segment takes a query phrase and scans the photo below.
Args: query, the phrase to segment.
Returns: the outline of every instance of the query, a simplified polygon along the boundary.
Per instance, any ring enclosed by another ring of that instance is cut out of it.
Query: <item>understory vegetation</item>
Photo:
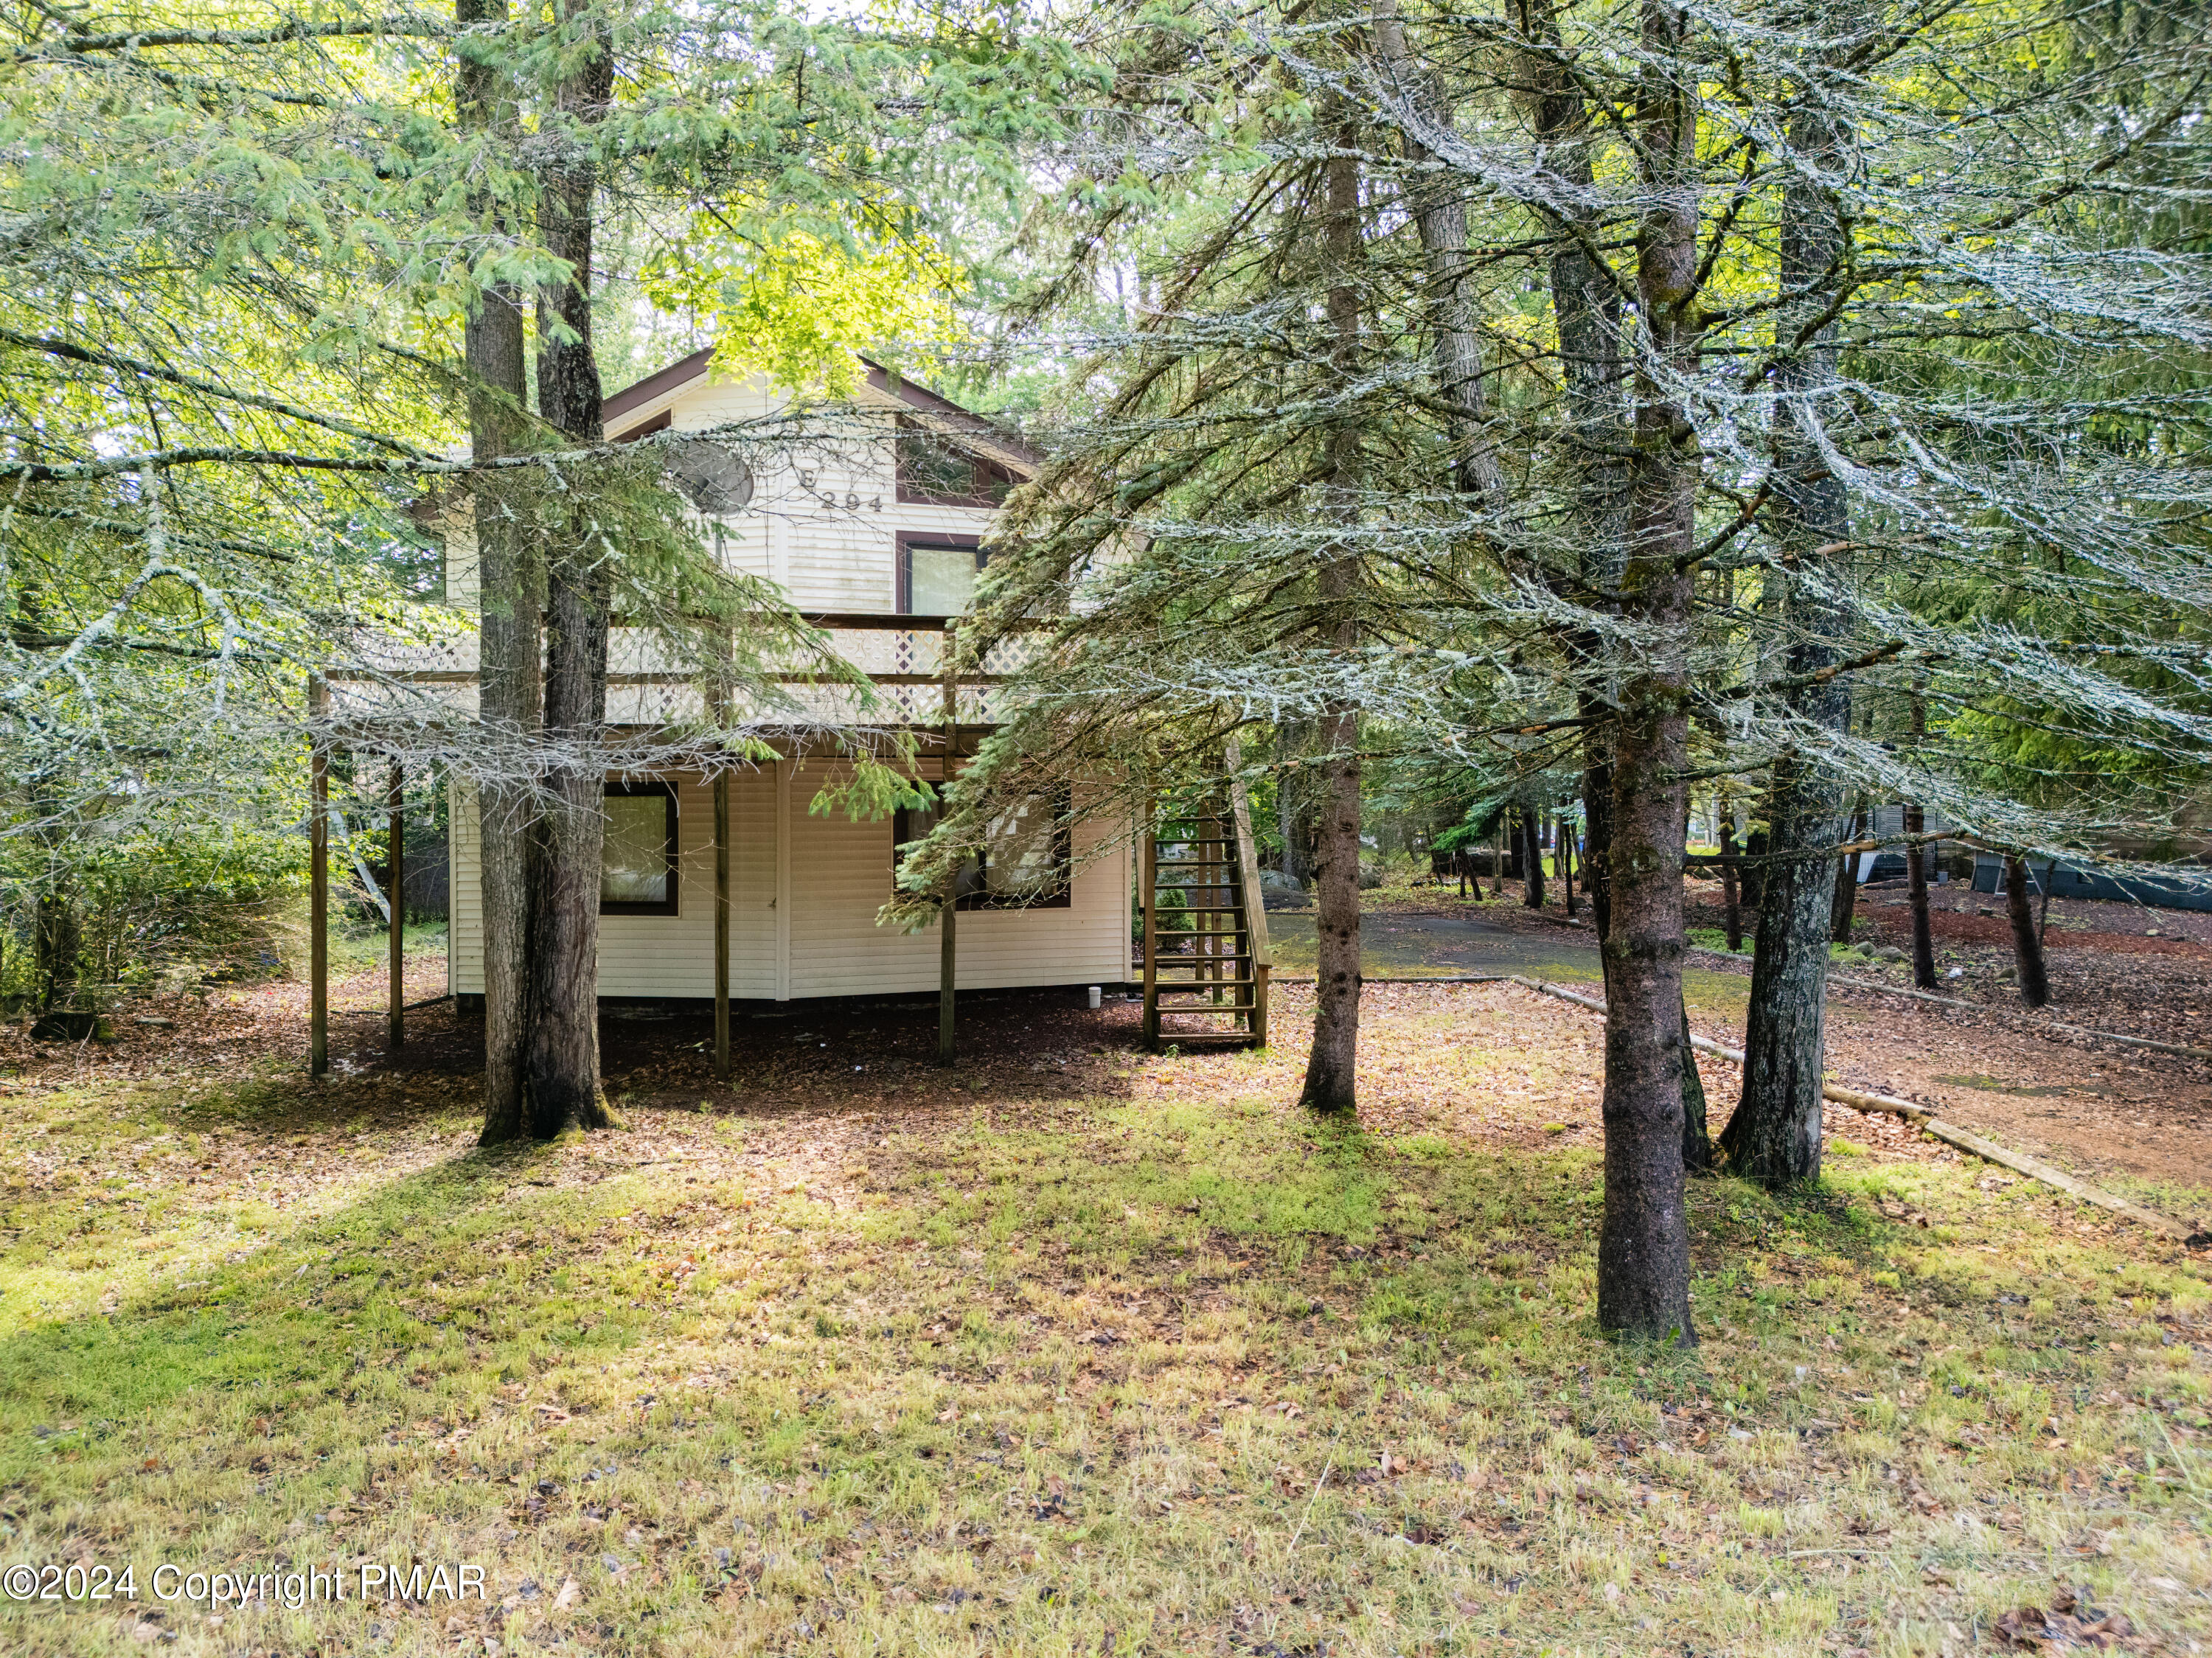
[[[2184,1249],[1924,1143],[1899,1157],[1840,1145],[1821,1189],[1778,1197],[1724,1178],[1690,1184],[1698,1349],[1672,1353],[1602,1340],[1590,1309],[1600,1171],[1592,1149],[1546,1133],[1595,1073],[1573,1035],[1531,1037],[1522,992],[1490,986],[1419,991],[1376,1016],[1375,1094],[1390,1097],[1393,1045],[1444,1048],[1482,1131],[1382,1110],[1385,1129],[1322,1123],[1282,1102],[1273,1053],[1146,1059],[1111,1046],[919,1077],[889,1099],[633,1088],[618,1131],[492,1152],[474,1147],[477,1084],[433,1074],[339,1077],[315,1092],[276,1067],[19,1093],[3,1136],[7,1224],[0,1260],[0,1554],[138,1564],[137,1606],[0,1610],[0,1646],[102,1654],[173,1635],[179,1652],[530,1650],[981,1653],[1966,1652],[2024,1605],[2122,1619],[2172,1652],[2205,1638],[2206,1378],[2195,1363],[2212,1269]],[[489,1602],[197,1610],[153,1602],[143,1586],[158,1560],[270,1570],[386,1560],[483,1564]]]

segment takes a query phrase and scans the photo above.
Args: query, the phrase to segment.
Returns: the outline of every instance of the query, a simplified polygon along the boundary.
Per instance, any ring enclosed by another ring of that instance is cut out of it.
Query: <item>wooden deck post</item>
[[[311,726],[311,799],[310,828],[311,878],[310,949],[310,1075],[318,1078],[328,1071],[327,939],[328,902],[328,760],[321,737],[312,726],[328,712],[328,687],[319,673],[309,676],[308,709]]]
[[[1265,1048],[1268,1041],[1268,1010],[1272,963],[1272,950],[1247,789],[1242,776],[1241,745],[1232,738],[1225,747],[1231,819],[1237,843],[1236,852],[1238,866],[1232,878],[1241,884],[1247,948],[1252,966],[1253,982],[1247,1026],[1255,1046]]]
[[[1160,1029],[1157,966],[1158,928],[1158,888],[1157,801],[1148,800],[1143,840],[1139,890],[1139,901],[1143,904],[1142,982],[1143,997],[1142,1041],[1148,1050],[1158,1049]]]
[[[714,1066],[717,1080],[727,1082],[730,1073],[730,1010],[729,1006],[730,931],[729,786],[727,771],[717,771],[713,787],[715,881],[714,923]]]
[[[953,1065],[956,1054],[957,913],[959,865],[957,862],[947,882],[940,908],[940,988],[937,1063],[943,1067]],[[940,799],[952,780],[958,732],[955,630],[948,619],[940,644],[945,756],[941,768]]]
[[[404,769],[397,756],[392,761],[387,789],[389,944],[388,1047],[395,1051],[404,1045]]]
[[[713,780],[714,872],[714,1073],[718,1081],[726,1083],[730,1077],[730,854],[729,778],[726,768],[718,768]],[[710,685],[708,709],[719,729],[727,727],[728,709],[725,677],[720,677]],[[730,676],[734,667],[735,626],[723,631],[721,676]]]

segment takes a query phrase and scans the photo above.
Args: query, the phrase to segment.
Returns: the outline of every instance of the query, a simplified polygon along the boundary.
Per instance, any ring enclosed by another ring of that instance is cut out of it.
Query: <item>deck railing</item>
[[[878,700],[872,711],[848,688],[810,672],[797,660],[781,681],[811,718],[821,721],[939,725],[945,720],[945,645],[960,623],[957,617],[891,613],[802,611],[804,621],[827,635],[836,655],[870,680]],[[666,725],[697,718],[704,712],[696,676],[669,659],[647,630],[616,628],[610,642],[608,720],[617,726]],[[377,686],[442,688],[455,700],[471,703],[479,673],[477,637],[471,634],[434,641],[379,640],[364,652],[365,671],[330,676],[338,697],[359,708],[380,700]],[[1006,683],[1036,656],[1039,634],[1028,632],[1000,638],[980,662],[957,673],[955,719],[963,726],[997,724],[1004,713]]]

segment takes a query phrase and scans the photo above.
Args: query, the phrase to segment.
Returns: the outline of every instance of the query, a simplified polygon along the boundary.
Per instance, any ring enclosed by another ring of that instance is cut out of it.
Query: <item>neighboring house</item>
[[[2187,872],[2198,879],[2124,877],[2030,858],[2027,865],[2032,897],[2040,897],[2047,878],[2053,897],[2123,902],[2148,908],[2202,911],[2212,910],[2212,884],[2200,884],[2207,872],[2200,869]],[[2006,892],[2004,859],[1998,853],[1975,853],[1972,890],[1979,894],[2001,895]]]
[[[966,610],[986,555],[980,543],[1008,488],[1031,472],[1038,458],[989,422],[878,368],[821,441],[779,447],[782,460],[699,477],[692,493],[730,564],[772,580],[900,705],[894,714],[928,730],[921,775],[943,777],[942,689],[935,677],[945,619]],[[794,739],[776,762],[730,779],[730,997],[753,1001],[935,991],[941,981],[939,928],[908,935],[875,920],[891,892],[897,844],[927,833],[927,812],[863,823],[808,810],[842,762]],[[1130,865],[1128,850],[1098,826],[1068,822],[1070,801],[1037,798],[1012,813],[963,879],[956,939],[959,988],[1122,984],[1130,977]],[[610,784],[599,965],[599,990],[605,999],[711,999],[715,993],[714,814],[711,786],[696,773]],[[613,440],[773,417],[785,400],[764,377],[727,378],[701,351],[605,399],[603,417]],[[465,1004],[483,993],[478,825],[472,792],[458,787],[452,803],[453,882],[448,987]],[[619,671],[611,678],[609,719],[650,726],[667,688],[624,683]],[[448,536],[448,600],[472,604],[477,595],[472,540]],[[972,685],[960,694],[963,756],[990,722],[989,690]]]

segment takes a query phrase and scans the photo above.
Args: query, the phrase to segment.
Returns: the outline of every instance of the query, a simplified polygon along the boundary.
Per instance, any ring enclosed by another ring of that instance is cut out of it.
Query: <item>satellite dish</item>
[[[738,512],[750,503],[755,486],[751,472],[744,462],[720,445],[702,438],[677,444],[670,448],[667,465],[673,483],[703,515],[720,516]]]

